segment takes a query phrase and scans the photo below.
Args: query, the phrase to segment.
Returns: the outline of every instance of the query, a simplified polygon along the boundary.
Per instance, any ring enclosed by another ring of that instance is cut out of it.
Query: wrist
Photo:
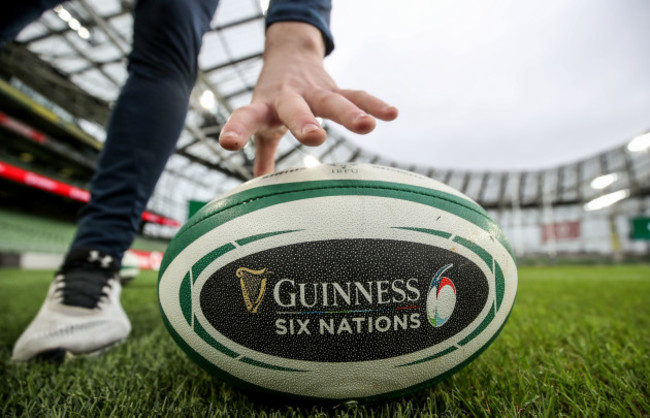
[[[273,23],[266,31],[265,51],[264,52],[265,58],[268,58],[268,54],[280,50],[292,53],[298,53],[302,55],[313,55],[321,59],[325,56],[325,43],[320,30],[308,23],[290,21]]]

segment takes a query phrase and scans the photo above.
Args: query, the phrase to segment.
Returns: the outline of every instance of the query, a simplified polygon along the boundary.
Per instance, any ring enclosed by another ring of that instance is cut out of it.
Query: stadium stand
[[[3,233],[0,237],[0,251],[9,252],[30,252],[63,254],[67,249],[76,230],[75,223],[51,219],[41,216],[36,216],[0,209],[0,229]],[[148,251],[165,251],[165,243],[140,236],[136,238],[133,248]]]
[[[279,145],[276,166],[280,169],[317,163],[372,163],[407,169],[438,180],[457,188],[484,206],[503,227],[519,257],[556,258],[561,256],[602,258],[647,257],[650,252],[650,242],[634,229],[650,216],[650,132],[641,133],[635,138],[621,138],[621,147],[545,170],[509,172],[477,172],[408,165],[366,151],[326,126],[330,135],[325,144],[317,149],[307,149],[290,136]],[[0,149],[0,161],[17,161],[21,167],[84,189],[104,136],[103,126],[109,114],[109,108],[126,76],[124,66],[132,33],[131,2],[112,0],[100,3],[84,0],[68,2],[45,14],[22,32],[17,42],[7,45],[0,59],[0,113],[0,136],[8,139]],[[201,71],[191,102],[185,129],[149,204],[148,210],[167,219],[181,221],[187,218],[189,200],[207,201],[252,177],[253,143],[236,153],[223,153],[217,142],[220,127],[233,109],[250,101],[254,84],[262,64],[264,17],[258,3],[223,2],[219,15],[205,39],[205,49],[215,53],[200,56]],[[177,228],[154,222],[144,222],[142,230],[144,236],[170,239]],[[49,239],[53,227],[51,221],[43,230],[43,246],[60,245]],[[2,212],[4,225],[14,215]],[[19,224],[7,234],[19,235]],[[72,18],[77,22],[72,30],[69,23]],[[40,238],[29,238],[33,246]],[[75,148],[76,153],[64,152]]]
[[[74,222],[51,219],[47,217],[28,214],[4,209],[0,209],[0,253],[5,255],[3,265],[21,265],[28,268],[18,255],[28,255],[29,259],[42,258],[42,262],[34,264],[39,267],[56,268],[59,264],[73,237],[76,230]],[[153,240],[139,235],[131,248],[146,252],[164,252],[166,245],[166,241]],[[13,255],[7,257],[7,253]]]

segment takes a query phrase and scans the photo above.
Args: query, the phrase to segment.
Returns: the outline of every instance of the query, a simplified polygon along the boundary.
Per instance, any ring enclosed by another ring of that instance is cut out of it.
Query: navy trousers
[[[91,182],[91,201],[80,211],[77,233],[70,248],[86,247],[100,250],[120,259],[131,244],[138,231],[142,214],[168,159],[174,150],[187,114],[189,97],[197,76],[198,66],[197,60],[202,40],[218,4],[218,0],[138,0],[135,9],[133,46],[128,65],[128,78],[120,93],[107,127],[107,138],[101,153],[97,170]],[[42,12],[58,4],[61,0],[23,0],[0,19],[0,43],[16,36],[23,27],[40,16]]]

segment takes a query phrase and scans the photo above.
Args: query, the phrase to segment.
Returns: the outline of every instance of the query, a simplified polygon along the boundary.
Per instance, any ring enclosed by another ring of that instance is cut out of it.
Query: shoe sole
[[[99,348],[93,351],[76,353],[64,348],[54,348],[40,352],[30,359],[37,362],[43,362],[56,364],[60,364],[81,356],[95,357],[104,353],[112,348],[121,344],[126,341],[126,339],[122,339]]]

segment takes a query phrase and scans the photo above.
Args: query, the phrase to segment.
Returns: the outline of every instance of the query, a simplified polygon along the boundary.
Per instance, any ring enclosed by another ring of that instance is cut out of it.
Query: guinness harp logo
[[[265,295],[267,277],[273,273],[266,268],[259,270],[255,270],[243,267],[237,269],[235,274],[239,278],[245,305],[248,311],[252,313],[256,313]]]

